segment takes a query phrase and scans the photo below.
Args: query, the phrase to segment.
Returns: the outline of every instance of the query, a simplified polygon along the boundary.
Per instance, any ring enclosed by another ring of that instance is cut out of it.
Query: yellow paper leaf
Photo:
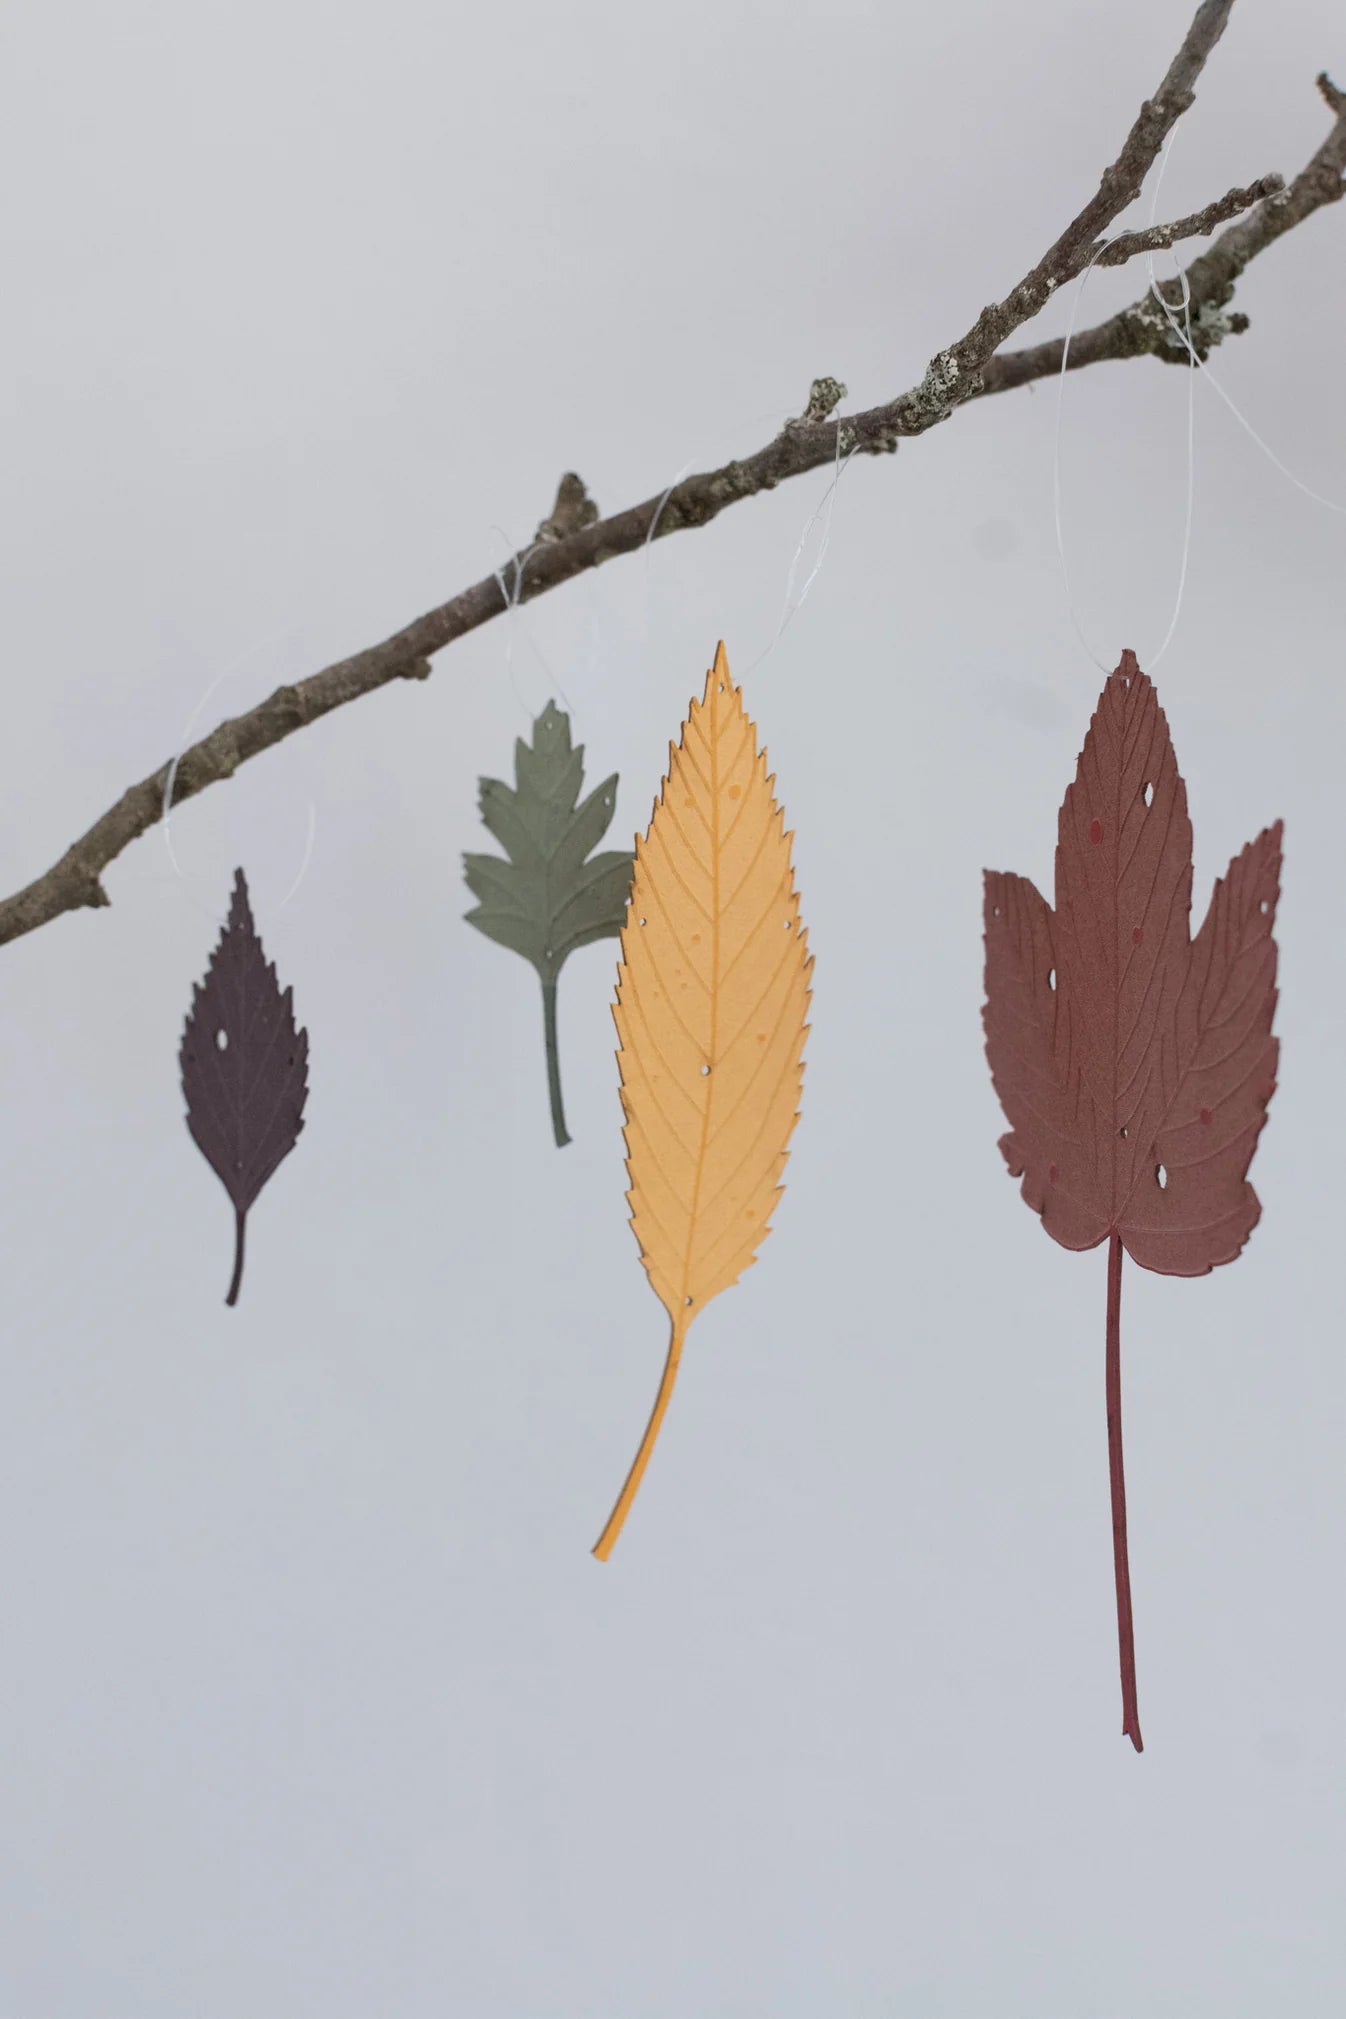
[[[800,921],[783,812],[720,644],[701,702],[693,701],[645,838],[637,840],[633,884],[624,926],[615,1010],[633,1227],[652,1286],[670,1314],[671,1340],[656,1405],[634,1464],[594,1554],[606,1560],[629,1510],[667,1407],[687,1328],[700,1309],[751,1265],[768,1230],[798,1113],[812,961]]]

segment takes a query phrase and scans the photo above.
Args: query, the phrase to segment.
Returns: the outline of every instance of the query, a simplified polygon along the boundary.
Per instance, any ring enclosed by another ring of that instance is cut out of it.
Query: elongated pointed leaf
[[[482,822],[507,851],[508,860],[482,853],[464,854],[464,878],[478,903],[465,917],[483,934],[526,958],[538,971],[543,991],[545,1043],[554,1134],[558,1145],[568,1142],[561,1095],[556,1033],[556,982],[565,959],[578,947],[621,932],[634,862],[630,850],[591,854],[612,821],[618,778],[614,773],[580,801],[583,778],[583,747],[571,746],[569,717],[550,702],[534,723],[532,743],[515,742],[515,786],[488,777],[479,781]]]
[[[631,903],[624,929],[616,1008],[631,1220],[651,1285],[670,1317],[671,1337],[663,1381],[649,1427],[595,1554],[606,1560],[625,1519],[662,1420],[687,1329],[700,1311],[754,1263],[780,1196],[800,1099],[812,968],[791,865],[791,840],[765,758],[720,644],[700,702],[693,699],[645,838],[638,840]]]
[[[202,982],[196,985],[179,1053],[189,1132],[223,1184],[236,1210],[235,1273],[225,1302],[235,1304],[241,1283],[245,1219],[260,1191],[298,1139],[306,1097],[307,1033],[294,1025],[291,989],[280,990],[274,964],[268,963],[252,919],[243,869],[236,872],[229,914]]]

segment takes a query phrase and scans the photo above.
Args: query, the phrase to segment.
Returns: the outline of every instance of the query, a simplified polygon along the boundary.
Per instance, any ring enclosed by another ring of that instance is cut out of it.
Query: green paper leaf
[[[530,961],[539,973],[543,993],[545,1041],[553,1128],[558,1146],[568,1142],[561,1096],[556,1036],[556,982],[564,961],[576,948],[621,932],[633,873],[632,851],[592,852],[612,822],[618,779],[614,773],[580,801],[583,778],[583,746],[571,747],[569,717],[550,702],[534,723],[532,743],[515,741],[515,786],[488,777],[480,780],[481,819],[509,857],[465,852],[464,877],[478,904],[464,916],[482,933]]]

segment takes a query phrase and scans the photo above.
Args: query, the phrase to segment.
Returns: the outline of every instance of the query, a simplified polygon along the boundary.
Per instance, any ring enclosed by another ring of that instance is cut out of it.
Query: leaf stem
[[[1119,1234],[1112,1232],[1109,1247],[1106,1324],[1106,1399],[1112,1522],[1124,1736],[1129,1736],[1137,1753],[1143,1750],[1138,1714],[1132,1610],[1128,1556],[1122,1434],[1120,1365],[1120,1310],[1123,1250]]]
[[[555,1142],[558,1147],[567,1145],[572,1139],[567,1132],[561,1090],[557,1036],[556,1001],[557,980],[555,976],[549,977],[542,978],[545,1041],[549,1095]]]
[[[246,1209],[236,1208],[235,1251],[233,1273],[225,1303],[231,1307],[236,1304],[240,1288],[244,1262],[244,1249]]]
[[[608,1559],[630,1509],[658,1435],[674,1386],[685,1333],[685,1321],[674,1320],[666,1361],[652,1413],[635,1459],[607,1524],[592,1552],[601,1562]]]

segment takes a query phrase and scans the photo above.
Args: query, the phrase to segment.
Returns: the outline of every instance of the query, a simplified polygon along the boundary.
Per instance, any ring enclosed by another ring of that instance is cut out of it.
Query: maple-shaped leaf
[[[1278,1046],[1270,1031],[1276,998],[1273,927],[1281,860],[1281,822],[1265,830],[1232,860],[1194,940],[1189,937],[1192,831],[1166,721],[1151,683],[1128,651],[1105,687],[1059,815],[1054,911],[1026,878],[988,872],[985,879],[986,1041],[993,1079],[1011,1128],[1000,1148],[1048,1233],[1069,1249],[1089,1249],[1115,1232],[1138,1264],[1166,1274],[1197,1275],[1236,1257],[1260,1215],[1259,1203],[1245,1177],[1275,1084]]]
[[[799,1110],[812,968],[791,862],[791,842],[765,757],[720,643],[700,701],[692,700],[646,834],[637,844],[631,903],[624,927],[614,1017],[618,1031],[631,1221],[650,1283],[670,1318],[670,1340],[654,1410],[634,1462],[593,1554],[607,1560],[634,1499],[668,1406],[688,1327],[710,1300],[738,1281],[769,1232]]]
[[[224,1185],[235,1208],[235,1258],[226,1304],[236,1304],[242,1277],[246,1217],[259,1192],[298,1139],[306,1097],[307,1033],[294,1025],[291,988],[279,989],[274,964],[268,963],[251,915],[244,871],[236,871],[229,913],[202,983],[196,983],[179,1053],[189,1132]]]
[[[507,851],[509,861],[490,854],[464,853],[465,878],[478,903],[465,917],[488,937],[526,957],[536,968],[542,985],[545,1043],[552,1122],[557,1146],[569,1143],[561,1095],[556,1018],[556,985],[563,962],[575,948],[621,932],[632,876],[633,856],[631,850],[592,852],[612,821],[618,778],[614,773],[580,801],[584,746],[571,747],[569,717],[550,702],[534,722],[531,745],[516,739],[514,788],[494,778],[480,779],[480,811],[484,824]]]
[[[1127,650],[1104,688],[1059,815],[1054,908],[1022,876],[985,874],[985,1034],[993,1081],[1011,1128],[999,1144],[1011,1173],[1053,1239],[1075,1251],[1109,1240],[1107,1379],[1119,1622],[1123,1656],[1124,1727],[1139,1750],[1121,1460],[1119,1345],[1122,1250],[1151,1271],[1197,1276],[1237,1257],[1260,1215],[1259,1201],[1246,1176],[1276,1082],[1274,918],[1279,889],[1282,825],[1275,822],[1237,855],[1215,887],[1204,922],[1191,938],[1192,837],[1184,786],[1153,685]]]

